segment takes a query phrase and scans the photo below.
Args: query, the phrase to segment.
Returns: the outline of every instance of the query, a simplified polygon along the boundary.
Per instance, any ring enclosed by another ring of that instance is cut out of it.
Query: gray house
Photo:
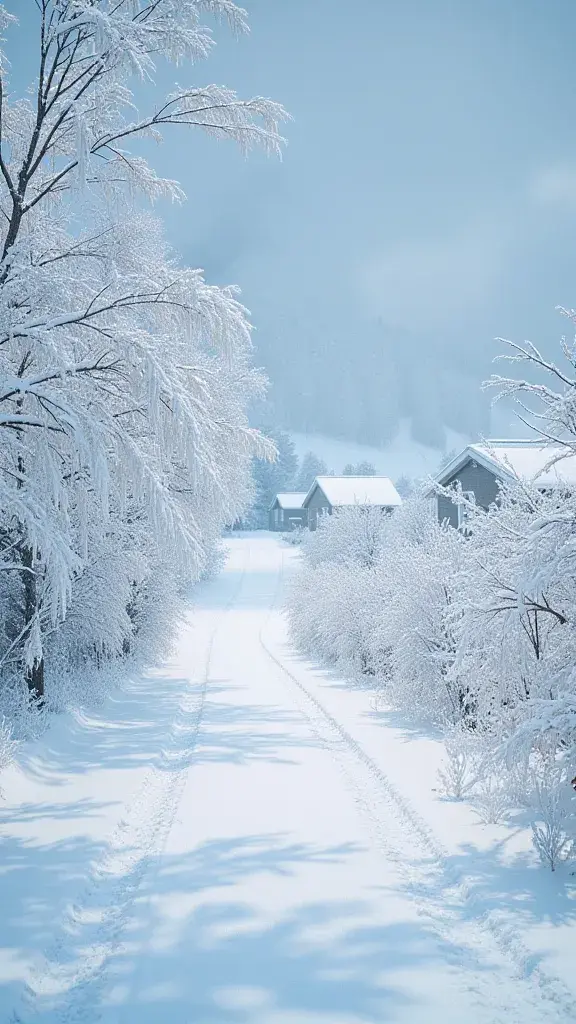
[[[308,513],[302,506],[307,493],[290,492],[277,494],[269,509],[269,530],[286,532],[297,527],[308,526]]]
[[[363,507],[378,507],[388,512],[402,504],[402,499],[388,477],[318,476],[304,499],[303,507],[307,511],[309,529],[315,530],[321,515],[331,514],[337,508],[357,505]]]
[[[518,479],[534,483],[543,489],[576,483],[576,455],[563,458],[553,466],[549,465],[556,455],[564,455],[564,449],[543,447],[541,441],[517,440],[493,440],[469,445],[436,474],[434,483],[448,489],[461,487],[464,496],[469,498],[486,511],[498,498],[501,483]],[[446,521],[456,528],[462,528],[466,517],[466,506],[457,505],[447,496],[436,493],[432,488],[430,492],[435,502],[439,522]]]

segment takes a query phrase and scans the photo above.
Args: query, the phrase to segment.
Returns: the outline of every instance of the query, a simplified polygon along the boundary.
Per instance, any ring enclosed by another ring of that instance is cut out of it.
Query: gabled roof
[[[306,492],[283,492],[277,494],[269,509],[271,509],[278,503],[279,507],[283,509],[289,509],[293,510],[302,508],[306,496]]]
[[[519,478],[523,480],[533,482],[542,487],[552,487],[564,483],[576,483],[576,455],[566,455],[566,449],[559,447],[544,447],[540,441],[491,440],[482,443],[470,444],[435,475],[434,479],[437,484],[444,485],[469,461],[473,460],[503,480]],[[549,464],[555,459],[559,460],[551,466]]]
[[[317,487],[321,490],[331,506],[336,507],[357,505],[366,506],[394,507],[402,505],[402,500],[392,482],[389,478],[381,476],[365,477],[343,476],[339,477],[331,476],[318,476],[314,482],[306,497],[304,508],[308,505],[310,498]]]

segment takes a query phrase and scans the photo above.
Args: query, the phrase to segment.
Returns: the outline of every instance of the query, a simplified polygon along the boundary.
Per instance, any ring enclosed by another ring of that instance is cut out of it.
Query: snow
[[[306,492],[284,492],[277,494],[274,503],[277,501],[281,509],[301,509],[306,496]]]
[[[316,480],[315,485],[319,486],[333,507],[353,505],[368,505],[391,507],[398,506],[403,502],[390,479],[386,477],[359,477],[347,476],[341,477],[319,476]]]
[[[190,1024],[462,1024],[566,1024],[576,1017],[574,905],[564,881],[534,866],[529,840],[518,827],[480,825],[467,805],[442,800],[434,790],[443,747],[437,739],[385,709],[376,710],[370,690],[350,689],[343,681],[297,656],[288,643],[281,601],[299,553],[264,533],[231,538],[225,572],[196,591],[172,659],[142,679],[130,680],[95,713],[60,718],[40,741],[21,748],[18,762],[2,774],[0,902],[0,1020],[42,1024],[82,1021],[86,1024]]]
[[[566,449],[550,447],[544,447],[540,444],[531,444],[524,441],[513,443],[491,441],[484,445],[470,445],[470,451],[476,453],[497,467],[501,467],[508,476],[514,475],[528,481],[534,481],[540,486],[556,486],[560,483],[576,483],[576,456],[566,456]],[[547,469],[551,460],[561,457],[561,461]]]
[[[296,452],[300,459],[310,450],[324,461],[330,470],[340,473],[346,465],[366,461],[374,465],[378,474],[390,476],[394,481],[403,476],[419,479],[426,478],[437,470],[443,454],[454,450],[459,451],[468,443],[469,438],[449,430],[445,431],[446,439],[444,451],[433,446],[429,446],[413,441],[410,432],[410,420],[403,419],[396,437],[389,444],[378,447],[340,440],[317,434],[294,433],[291,435],[295,445]]]

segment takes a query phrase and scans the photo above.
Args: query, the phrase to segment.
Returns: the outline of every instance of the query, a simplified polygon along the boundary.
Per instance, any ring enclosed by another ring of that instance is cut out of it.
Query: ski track
[[[523,943],[520,935],[502,922],[494,911],[484,912],[473,883],[449,865],[449,855],[423,819],[358,742],[303,683],[279,647],[265,632],[278,605],[284,581],[284,557],[282,552],[276,591],[258,635],[261,648],[278,672],[300,714],[336,764],[346,788],[367,825],[376,849],[396,868],[421,917],[439,937],[460,949],[466,989],[480,1015],[478,1021],[494,1024],[562,1024],[576,1020],[576,999],[559,979],[544,971]],[[97,1020],[109,962],[121,945],[131,906],[154,859],[161,854],[178,810],[186,779],[194,760],[209,681],[212,654],[219,627],[241,593],[250,554],[249,549],[235,592],[218,612],[207,642],[203,672],[197,684],[184,686],[179,707],[162,751],[107,839],[101,859],[93,865],[81,895],[63,912],[55,940],[35,967],[18,1010],[13,1011],[10,1024],[92,1024]],[[493,973],[485,968],[493,961],[507,964],[506,995],[494,984]]]
[[[107,966],[121,943],[123,930],[132,904],[154,857],[160,856],[177,813],[189,769],[192,765],[202,721],[214,645],[219,628],[227,613],[233,606],[242,588],[249,562],[248,549],[238,584],[228,602],[220,609],[208,640],[203,671],[198,687],[185,684],[178,708],[157,763],[151,768],[104,843],[103,857],[91,867],[87,882],[79,897],[67,907],[57,928],[57,937],[33,969],[32,976],[23,994],[22,1005],[12,1012],[11,1024],[37,1024],[41,1021],[53,1024],[76,1024],[88,1020],[93,1024],[99,1017],[100,995],[105,985]],[[80,948],[83,929],[96,932],[87,942],[81,963],[76,963],[74,950]]]
[[[463,962],[469,971],[477,968],[473,990],[479,1008],[490,1011],[489,1024],[526,1024],[530,1021],[552,1024],[576,1021],[576,999],[560,979],[544,971],[524,944],[519,934],[500,920],[494,911],[483,911],[473,883],[449,864],[449,855],[428,825],[393,784],[382,769],[287,665],[281,654],[272,650],[273,642],[265,639],[266,628],[278,604],[284,577],[284,558],[283,553],[276,593],[267,618],[260,629],[259,638],[262,649],[284,677],[295,703],[324,747],[332,756],[360,812],[368,822],[374,841],[385,857],[394,863],[417,907],[417,911],[441,938],[455,944],[462,950]],[[503,957],[511,969],[510,986],[515,998],[507,1004],[494,999],[494,981],[481,965]]]

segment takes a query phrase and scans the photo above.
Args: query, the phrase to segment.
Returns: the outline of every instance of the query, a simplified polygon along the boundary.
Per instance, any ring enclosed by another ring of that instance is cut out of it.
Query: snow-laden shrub
[[[302,545],[303,570],[297,574],[290,589],[289,604],[289,619],[294,640],[303,649],[332,663],[336,663],[355,675],[373,675],[375,671],[373,637],[379,612],[377,564],[386,532],[389,517],[380,510],[352,507],[340,510],[321,520],[317,530],[306,534]]]
[[[378,562],[392,517],[378,508],[358,506],[351,506],[338,509],[330,516],[321,516],[316,530],[306,532],[304,548],[304,556],[307,564],[313,567],[323,564],[339,564],[373,566]]]
[[[307,534],[306,528],[298,525],[296,525],[289,531],[283,534],[282,537],[284,542],[292,546],[300,546],[302,545]]]
[[[207,551],[204,567],[200,578],[204,581],[215,579],[221,572],[226,564],[227,554],[226,548],[222,542],[218,541]]]
[[[542,493],[536,486],[517,482],[502,488],[499,504],[486,512],[479,510],[468,519],[469,537],[466,543],[467,554],[460,567],[455,588],[453,627],[457,640],[456,672],[468,679],[478,701],[478,712],[483,728],[491,731],[495,738],[507,739],[532,716],[532,710],[545,695],[552,699],[559,680],[571,666],[576,652],[576,635],[568,609],[576,608],[576,587],[569,563],[550,548],[543,524],[567,512],[566,500],[557,492]]]
[[[386,600],[381,605],[378,625],[374,633],[374,642],[377,648],[389,650],[390,668],[395,702],[413,713],[438,723],[454,724],[465,720],[473,726],[475,718],[475,703],[465,679],[453,671],[457,639],[453,628],[452,611],[455,575],[464,556],[464,542],[457,532],[431,520],[415,544],[404,532],[401,513],[383,552],[378,567]]]
[[[571,806],[570,791],[567,785],[567,780],[563,773],[554,771],[546,778],[535,781],[532,806],[534,817],[532,824],[533,843],[542,863],[554,871],[560,862],[571,859],[574,853],[574,812]]]
[[[445,740],[445,763],[438,773],[444,794],[453,799],[460,800],[470,793],[478,783],[481,776],[481,754],[478,744],[471,732],[460,725],[449,731]]]
[[[488,824],[499,824],[505,822],[511,808],[511,794],[505,777],[489,774],[479,782],[473,791],[471,798],[472,805],[483,823]]]
[[[349,507],[321,520],[317,530],[309,533],[302,546],[303,566],[293,585],[289,601],[289,613],[295,642],[320,656],[377,677],[379,683],[391,687],[392,701],[410,708],[411,712],[439,721],[456,722],[472,714],[466,687],[449,674],[456,653],[450,620],[452,596],[451,581],[460,561],[463,540],[457,533],[435,523],[429,503],[417,496],[390,516],[377,509]]]
[[[300,574],[291,586],[289,614],[292,636],[300,648],[333,664],[340,664],[345,672],[371,674],[370,640],[374,625],[374,614],[370,615],[374,586],[374,570],[367,567],[344,564],[322,564],[307,573]]]

